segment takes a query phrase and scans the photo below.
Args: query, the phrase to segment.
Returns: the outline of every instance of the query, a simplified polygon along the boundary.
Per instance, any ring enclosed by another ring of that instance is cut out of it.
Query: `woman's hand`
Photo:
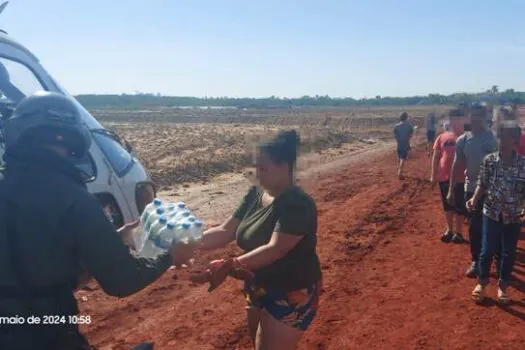
[[[475,204],[474,198],[469,199],[466,203],[466,207],[469,212],[470,212],[474,211],[476,207],[476,202]]]
[[[206,250],[213,250],[224,247],[229,243],[235,239],[235,233],[239,225],[240,221],[234,217],[230,217],[222,224],[205,231],[203,235],[199,249]]]
[[[170,250],[170,255],[172,259],[172,264],[178,267],[182,265],[188,265],[190,261],[194,256],[197,249],[198,249],[199,245],[198,243],[185,243],[179,242],[171,245]]]
[[[209,282],[210,284],[208,291],[211,292],[217,288],[225,281],[228,276],[241,280],[251,280],[255,275],[244,266],[235,258],[225,260],[224,259],[216,260],[210,262],[206,271],[202,273],[193,274],[190,279],[196,283],[203,284]]]
[[[447,201],[449,205],[455,205],[455,196],[454,192],[449,190],[447,197]]]

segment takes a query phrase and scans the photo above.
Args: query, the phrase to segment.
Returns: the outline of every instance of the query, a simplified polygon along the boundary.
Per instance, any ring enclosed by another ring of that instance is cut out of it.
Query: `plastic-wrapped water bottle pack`
[[[147,205],[140,219],[141,222],[140,229],[136,230],[134,237],[137,250],[142,257],[154,257],[169,249],[172,243],[181,242],[187,243],[199,241],[203,233],[203,225],[202,221],[195,217],[183,202],[173,203],[164,202],[160,199],[155,199],[153,202]]]

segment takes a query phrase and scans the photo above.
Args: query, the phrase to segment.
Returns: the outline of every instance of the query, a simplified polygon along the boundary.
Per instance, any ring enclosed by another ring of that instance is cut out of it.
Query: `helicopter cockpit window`
[[[16,61],[4,57],[0,57],[0,102],[13,104],[15,106],[25,97],[33,94],[38,91],[45,90],[41,83],[32,71],[24,65]]]

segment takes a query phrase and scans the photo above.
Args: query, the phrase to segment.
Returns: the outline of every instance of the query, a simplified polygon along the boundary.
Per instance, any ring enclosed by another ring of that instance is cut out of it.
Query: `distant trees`
[[[243,108],[281,108],[304,107],[339,107],[415,105],[437,105],[450,104],[455,105],[461,102],[469,102],[483,98],[486,93],[469,94],[465,93],[458,93],[449,95],[431,94],[424,96],[400,97],[376,96],[372,98],[355,99],[351,98],[333,98],[327,95],[304,96],[297,98],[283,98],[275,96],[264,98],[195,97],[185,96],[164,96],[160,94],[135,92],[134,94],[108,95],[98,95],[90,94],[77,96],[78,100],[88,108],[110,108],[127,109],[173,107],[209,107],[213,106]],[[525,92],[519,92],[512,89],[508,89],[501,92],[498,85],[494,85],[488,90],[495,102],[502,102],[525,103]]]

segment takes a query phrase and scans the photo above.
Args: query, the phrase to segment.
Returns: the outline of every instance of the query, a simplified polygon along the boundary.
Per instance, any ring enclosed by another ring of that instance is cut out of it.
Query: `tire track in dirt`
[[[394,178],[396,164],[391,157],[379,158],[374,171],[357,171],[358,175],[365,175],[376,180],[376,184],[369,185],[358,197],[351,197],[343,204],[336,205],[341,209],[354,210],[346,218],[336,215],[336,209],[329,203],[321,203],[321,208],[327,207],[323,220],[333,220],[338,223],[322,227],[319,234],[323,239],[320,249],[325,265],[326,294],[322,300],[317,324],[306,336],[303,347],[310,349],[358,349],[383,348],[416,349],[497,347],[515,349],[522,348],[525,340],[523,335],[525,312],[522,294],[512,292],[518,303],[506,310],[490,307],[486,310],[473,304],[469,297],[475,282],[465,278],[463,272],[469,261],[468,245],[444,245],[438,241],[443,222],[438,191],[433,191],[425,180],[428,176],[429,162],[422,151],[417,151],[408,168],[411,177],[401,183]],[[514,291],[524,291],[525,283],[517,278]],[[504,326],[505,332],[493,334]],[[519,276],[521,269],[519,264],[515,275]],[[327,236],[331,238],[330,242],[325,241]],[[345,232],[344,240],[339,237]]]
[[[332,257],[322,259],[324,264],[326,300],[322,300],[320,314],[316,329],[325,338],[329,339],[335,336],[338,332],[358,320],[349,317],[347,309],[340,305],[348,303],[347,299],[353,299],[358,300],[365,290],[376,285],[385,285],[381,280],[374,278],[367,280],[361,275],[361,268],[356,269],[357,275],[350,276],[346,267],[352,264],[360,264],[369,254],[383,246],[390,244],[410,213],[414,200],[422,193],[426,186],[424,181],[419,179],[409,179],[405,182],[401,183],[395,179],[395,164],[392,171],[380,168],[369,171],[345,183],[345,187],[352,188],[359,187],[361,191],[358,198],[351,196],[343,203],[336,204],[336,209],[331,202],[320,204],[321,209],[329,207],[324,211],[328,214],[322,217],[319,235],[325,240],[327,236],[332,237],[333,245],[322,244],[320,251],[322,258],[325,254]],[[307,338],[306,342],[311,348],[324,349],[330,344],[326,340],[312,341]],[[391,156],[387,155],[377,160],[378,164],[392,164]],[[341,220],[341,211],[354,211],[345,219]],[[326,219],[337,224],[323,226]],[[332,189],[328,186],[323,186],[328,192]],[[366,179],[364,185],[360,179]],[[327,233],[322,227],[328,228]],[[338,174],[333,176],[338,179]],[[361,313],[356,313],[357,318]]]

